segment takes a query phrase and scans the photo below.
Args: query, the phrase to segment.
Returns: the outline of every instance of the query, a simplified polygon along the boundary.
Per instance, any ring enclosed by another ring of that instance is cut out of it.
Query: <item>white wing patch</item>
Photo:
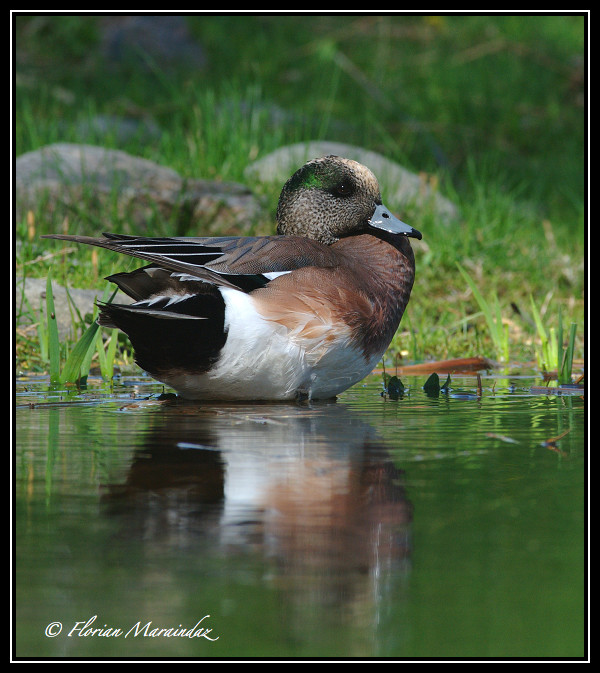
[[[179,302],[184,301],[195,296],[189,292],[185,294],[163,295],[156,295],[148,299],[141,300],[137,302],[135,302],[134,306],[152,306],[158,303],[165,302],[163,301],[168,300],[164,307],[165,309],[169,306]]]
[[[273,280],[278,277],[284,275],[291,273],[291,271],[287,270],[289,271],[269,272],[263,272],[261,275],[268,279],[269,281]]]

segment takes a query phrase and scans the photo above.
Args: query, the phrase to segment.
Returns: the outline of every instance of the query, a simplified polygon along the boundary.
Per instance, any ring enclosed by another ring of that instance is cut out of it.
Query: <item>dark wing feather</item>
[[[42,237],[76,242],[97,246],[146,260],[171,271],[185,273],[206,281],[227,284],[227,274],[244,275],[255,275],[272,272],[289,271],[306,266],[317,266],[324,267],[336,265],[335,256],[328,246],[307,238],[291,236],[236,237],[201,238],[187,237],[173,237],[157,238],[105,233],[103,238],[56,234]],[[213,276],[207,278],[207,271],[219,274],[220,282]]]
[[[290,271],[306,266],[336,266],[334,255],[326,245],[301,237],[272,236],[260,237],[181,238],[147,238],[107,233],[103,238],[69,235],[49,235],[44,237],[97,246],[145,260],[151,264],[133,271],[115,274],[107,278],[136,301],[133,305],[105,304],[101,307],[100,324],[121,329],[128,335],[134,347],[138,364],[157,378],[174,370],[201,372],[208,371],[219,355],[227,336],[224,326],[225,303],[218,286],[228,286],[248,292],[269,284],[268,273]]]

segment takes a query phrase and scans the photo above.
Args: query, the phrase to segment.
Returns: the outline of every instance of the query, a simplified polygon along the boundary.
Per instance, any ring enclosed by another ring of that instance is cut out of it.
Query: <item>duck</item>
[[[137,364],[152,377],[175,390],[179,397],[195,400],[258,401],[333,399],[371,373],[382,357],[397,330],[411,294],[415,275],[415,259],[409,238],[422,239],[421,233],[398,218],[383,204],[378,180],[369,168],[351,159],[330,155],[308,161],[285,182],[278,201],[276,213],[277,234],[261,236],[188,237],[143,237],[127,234],[105,233],[99,238],[79,235],[51,234],[44,237],[97,246],[146,261],[146,266],[106,277],[131,299],[131,303],[100,303],[99,325],[119,329],[129,337]]]

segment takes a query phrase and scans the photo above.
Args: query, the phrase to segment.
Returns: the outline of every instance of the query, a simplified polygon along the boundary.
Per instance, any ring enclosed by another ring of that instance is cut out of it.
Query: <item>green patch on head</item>
[[[323,175],[318,175],[314,172],[309,172],[302,178],[301,186],[307,188],[321,188],[324,186]]]
[[[340,178],[339,171],[332,170],[331,166],[318,162],[310,162],[301,168],[289,179],[288,184],[289,188],[293,190],[301,188],[306,189],[326,189],[332,186]]]

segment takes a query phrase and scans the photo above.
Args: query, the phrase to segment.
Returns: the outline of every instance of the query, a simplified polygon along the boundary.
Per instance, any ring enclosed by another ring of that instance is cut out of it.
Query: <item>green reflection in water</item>
[[[410,379],[406,395],[396,402],[380,397],[378,381],[354,388],[332,405],[180,405],[141,399],[155,388],[144,386],[133,400],[126,389],[51,397],[22,392],[16,415],[15,515],[17,656],[209,656],[576,657],[584,655],[584,551],[585,508],[584,403],[581,397],[531,396],[524,380],[485,380],[481,397],[476,394],[474,379],[457,380],[449,394],[430,399],[422,392],[422,379]],[[208,638],[123,636],[131,627],[190,629],[207,615]],[[122,636],[68,634],[69,630],[97,615],[90,628],[121,629]],[[55,638],[44,635],[47,625],[60,621],[63,629]],[[543,443],[567,430],[567,434],[550,447]]]

